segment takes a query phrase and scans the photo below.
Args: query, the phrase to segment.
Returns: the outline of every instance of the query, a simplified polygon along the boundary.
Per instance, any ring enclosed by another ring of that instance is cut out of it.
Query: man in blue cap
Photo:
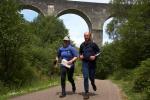
[[[100,50],[98,46],[93,42],[91,40],[91,33],[87,32],[84,33],[84,37],[85,41],[80,45],[79,55],[80,53],[80,58],[82,61],[82,71],[84,79],[84,88],[85,92],[84,99],[88,99],[89,97],[88,92],[89,94],[89,85],[88,78],[90,78],[91,84],[93,88],[94,91],[98,90],[97,89],[95,83],[95,78],[96,62],[96,57],[100,54]]]
[[[65,90],[66,84],[65,85],[66,78],[66,74],[67,74],[69,82],[70,82],[72,86],[72,90],[74,94],[76,90],[76,88],[75,83],[73,77],[75,64],[74,64],[77,59],[78,55],[78,53],[76,49],[70,44],[70,39],[68,36],[64,37],[63,42],[64,40],[63,46],[59,48],[58,53],[58,58],[62,60],[60,61],[67,61],[65,62],[66,64],[61,63],[60,70],[61,68],[61,84],[62,92],[60,96],[61,97],[65,97],[66,95],[66,88]],[[68,64],[69,66],[69,67],[67,66]]]

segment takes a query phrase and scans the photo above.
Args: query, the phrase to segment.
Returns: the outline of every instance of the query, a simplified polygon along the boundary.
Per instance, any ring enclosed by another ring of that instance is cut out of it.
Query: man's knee
[[[73,81],[73,77],[70,77],[69,75],[68,79],[71,83]]]
[[[63,73],[61,75],[61,81],[65,81],[66,77],[66,75],[67,74]]]
[[[95,80],[95,76],[94,75],[90,75],[89,77],[91,82],[93,82]]]
[[[89,75],[88,71],[86,69],[85,71],[84,69],[83,74],[84,79],[88,79]]]
[[[84,78],[84,80],[88,80],[88,75],[85,75]]]
[[[61,81],[64,82],[65,81],[65,77],[61,76]]]

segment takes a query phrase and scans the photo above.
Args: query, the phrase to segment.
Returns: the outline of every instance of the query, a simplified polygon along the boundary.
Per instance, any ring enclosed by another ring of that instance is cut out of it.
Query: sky
[[[103,3],[109,3],[110,0],[69,0],[72,1],[79,1],[90,2]]]
[[[83,36],[84,32],[88,32],[89,30],[88,26],[84,19],[77,15],[73,14],[66,14],[59,17],[62,21],[63,19],[63,22],[68,30],[69,30],[69,35],[71,39],[71,41],[72,39],[79,48],[80,44],[84,41],[84,34]]]
[[[89,30],[87,24],[83,18],[77,15],[73,14],[66,14],[59,17],[59,19],[61,19],[64,23],[64,24],[69,31],[69,35],[71,39],[71,41],[72,39],[78,48],[80,45],[84,40],[84,34],[83,36],[84,32],[90,31]],[[29,21],[34,21],[32,20],[38,16],[38,13],[34,11],[27,9],[25,9],[21,11],[21,14],[23,14],[24,18]],[[109,19],[104,23],[103,32],[103,45],[106,42],[110,42],[112,41],[108,38],[108,34],[107,36],[105,29],[106,29],[107,22],[108,23],[113,19]],[[108,0],[70,0],[73,1],[79,1],[94,2],[107,3],[110,1]]]
[[[38,13],[32,10],[27,9],[23,9],[20,13],[24,15],[23,16],[27,21],[32,22],[34,18],[35,19],[38,15]]]

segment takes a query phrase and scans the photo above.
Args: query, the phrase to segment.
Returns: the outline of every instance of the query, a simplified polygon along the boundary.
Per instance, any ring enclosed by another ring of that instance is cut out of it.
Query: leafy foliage
[[[55,71],[57,75],[60,72],[55,70],[53,66],[53,62],[55,58],[57,49],[61,44],[62,39],[67,33],[67,31],[64,26],[62,22],[55,17],[53,16],[40,16],[31,23],[28,22],[24,20],[22,16],[19,12],[19,3],[14,0],[1,0],[0,3],[0,83],[0,90],[4,85],[3,89],[7,90],[7,87],[12,89],[17,87],[18,88],[22,87],[24,85],[29,85],[34,81],[48,77],[48,72],[50,76]]]
[[[111,43],[113,44],[104,44],[106,45],[102,47],[102,51],[100,57],[98,57],[97,61],[97,65],[96,76],[97,78],[104,79],[108,77],[109,75],[113,73],[113,71],[117,70],[118,67],[116,66],[119,66],[118,61],[117,62],[118,58],[115,57],[118,57],[118,53],[114,53],[120,48],[117,48],[115,43]],[[116,65],[117,63],[118,65]]]
[[[114,16],[113,20],[108,26],[108,31],[107,29],[109,36],[115,38],[113,39],[120,42],[120,58],[121,66],[125,68],[132,68],[130,69],[137,67],[140,62],[140,61],[144,60],[149,57],[150,57],[150,45],[149,40],[150,42],[150,36],[149,34],[150,30],[150,26],[149,24],[150,20],[149,16],[150,9],[149,4],[149,0],[136,0],[138,1],[130,0],[113,0],[113,3],[111,7],[111,11],[113,16]]]
[[[149,71],[150,45],[150,12],[150,1],[148,0],[113,0],[110,10],[111,12],[113,17],[114,17],[112,22],[108,25],[108,33],[112,39],[114,39],[113,43],[108,44],[103,47],[103,52],[102,57],[99,62],[99,65],[102,66],[102,70],[112,69],[116,68],[115,69],[110,71],[115,77],[117,79],[125,80],[130,83],[133,84],[134,89],[137,91],[146,94],[145,99],[149,99]],[[108,70],[105,76],[111,75]],[[99,77],[101,74],[104,75],[102,73],[98,73]],[[133,74],[134,71],[137,74]]]
[[[139,92],[143,92],[143,91],[147,92],[147,96],[150,96],[150,90],[149,92],[150,87],[149,89],[150,81],[150,72],[149,74],[150,70],[150,58],[144,61],[142,61],[141,65],[135,70],[135,74],[134,87],[133,87],[135,91]]]
[[[9,83],[13,82],[14,83],[18,83],[17,77],[15,76],[16,72],[18,72],[18,74],[22,74],[21,73],[26,66],[25,62],[27,61],[24,58],[24,52],[23,50],[28,43],[28,38],[29,40],[28,33],[27,34],[25,30],[26,30],[26,25],[23,20],[22,18],[17,11],[18,10],[18,6],[14,0],[2,0],[0,4],[0,41],[0,79],[4,81],[4,82],[9,84]],[[22,82],[20,83],[19,81],[20,85]]]
[[[53,74],[54,68],[53,62],[55,59],[57,52],[58,47],[60,46],[62,42],[62,38],[67,34],[67,31],[64,26],[62,22],[57,19],[53,16],[49,16],[43,17],[44,16],[40,16],[36,19],[35,19],[33,23],[31,23],[31,26],[33,30],[31,31],[34,37],[33,40],[30,51],[31,56],[32,66],[35,66],[45,74],[49,73]]]

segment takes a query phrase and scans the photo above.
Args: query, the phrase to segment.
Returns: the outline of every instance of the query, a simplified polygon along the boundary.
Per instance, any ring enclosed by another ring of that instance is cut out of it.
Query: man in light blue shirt
[[[72,90],[74,94],[76,90],[76,88],[75,83],[73,77],[75,64],[74,64],[77,59],[78,55],[78,53],[76,49],[70,44],[70,40],[68,36],[67,36],[63,38],[64,43],[63,46],[59,48],[58,53],[58,58],[62,60],[64,59],[67,60],[67,64],[72,65],[70,66],[72,67],[68,68],[64,65],[61,64],[60,68],[61,70],[61,84],[62,92],[60,96],[60,97],[64,97],[66,96],[66,92],[65,88],[66,84],[65,85],[66,78],[66,74],[67,74],[69,82],[70,82],[72,86]]]

